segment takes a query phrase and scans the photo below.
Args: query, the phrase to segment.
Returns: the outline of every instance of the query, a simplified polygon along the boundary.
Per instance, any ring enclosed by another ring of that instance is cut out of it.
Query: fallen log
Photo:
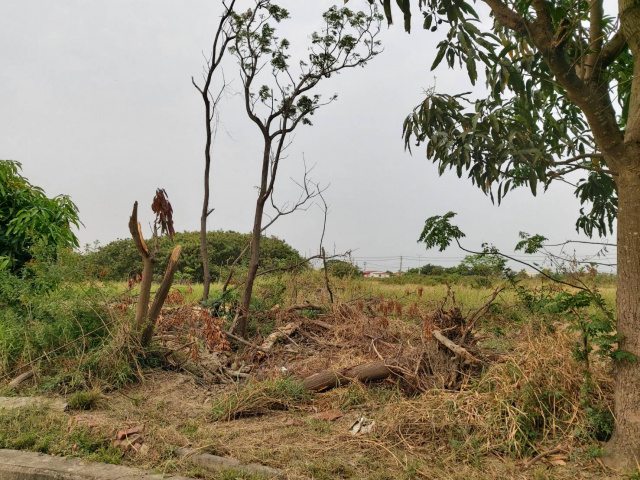
[[[304,379],[303,384],[305,390],[312,392],[320,392],[341,386],[349,383],[353,381],[359,381],[365,383],[381,380],[387,378],[393,374],[392,368],[398,364],[394,359],[387,359],[338,370],[340,371],[327,370],[319,372]]]
[[[481,363],[481,361],[468,352],[466,349],[456,344],[449,339],[445,336],[438,330],[433,330],[432,335],[433,337],[459,357],[461,357],[468,361],[472,363]]]

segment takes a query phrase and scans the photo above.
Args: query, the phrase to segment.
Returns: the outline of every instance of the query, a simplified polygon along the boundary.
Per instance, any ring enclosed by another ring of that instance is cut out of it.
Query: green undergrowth
[[[122,451],[113,447],[112,442],[106,435],[98,431],[93,431],[85,425],[69,425],[69,417],[62,413],[52,411],[44,406],[23,409],[7,410],[0,410],[0,448],[31,451],[60,456],[77,456],[84,457],[90,460],[114,464],[122,464]]]

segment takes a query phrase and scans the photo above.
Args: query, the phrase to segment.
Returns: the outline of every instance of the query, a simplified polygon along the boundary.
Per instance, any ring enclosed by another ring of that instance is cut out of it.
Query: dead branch
[[[276,343],[280,340],[288,337],[294,333],[298,328],[299,324],[294,322],[290,322],[283,326],[278,328],[271,333],[264,341],[259,348],[261,352],[267,352],[271,351]]]
[[[492,305],[499,294],[504,291],[504,287],[498,287],[493,292],[490,299],[482,306],[470,315],[467,317],[465,329],[460,341],[461,344],[464,344],[465,339],[472,330],[475,324],[481,317],[488,308]]]
[[[534,457],[530,460],[524,464],[524,468],[528,468],[530,467],[542,459],[553,454],[565,451],[566,447],[564,445],[560,445],[556,447],[547,451],[542,452]]]
[[[19,386],[20,384],[34,376],[34,370],[27,370],[29,371],[23,373],[19,375],[11,381],[8,385],[9,389],[12,390]]]
[[[433,337],[450,350],[459,357],[461,357],[472,363],[481,363],[481,361],[472,355],[464,348],[456,344],[443,335],[440,330],[433,330],[432,335]]]
[[[262,351],[261,347],[253,343],[248,341],[241,337],[237,336],[230,332],[226,331],[223,332],[230,338],[249,347],[253,348],[257,350]],[[267,353],[269,352],[265,352],[263,353]]]

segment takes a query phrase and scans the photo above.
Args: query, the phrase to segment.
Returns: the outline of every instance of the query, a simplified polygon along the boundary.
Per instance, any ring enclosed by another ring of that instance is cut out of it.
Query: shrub
[[[78,209],[68,196],[47,197],[42,189],[33,185],[24,177],[19,174],[22,165],[16,161],[0,160],[0,269],[8,268],[15,272],[33,258],[32,247],[38,243],[47,248],[47,253],[54,254],[57,247],[71,247],[78,246],[77,238],[71,230],[71,225],[79,227]]]
[[[88,274],[107,280],[124,281],[130,276],[142,273],[142,261],[131,239],[114,241],[91,252],[86,255],[86,266]],[[200,232],[185,232],[176,234],[173,240],[163,236],[159,240],[158,265],[166,265],[174,244],[180,244],[182,248],[176,278],[197,282],[203,282],[203,274],[200,255]],[[207,232],[209,259],[214,280],[224,277],[227,268],[244,249],[250,241],[250,235],[229,231]],[[302,261],[300,254],[283,241],[275,237],[263,237],[261,245],[261,268],[266,269],[286,266]],[[248,264],[248,254],[239,263],[240,270]]]

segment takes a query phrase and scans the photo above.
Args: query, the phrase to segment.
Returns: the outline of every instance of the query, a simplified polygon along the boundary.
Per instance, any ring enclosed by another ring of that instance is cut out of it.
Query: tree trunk
[[[138,201],[134,203],[133,211],[129,223],[129,229],[137,249],[142,257],[143,263],[143,270],[135,316],[135,324],[138,332],[142,331],[145,321],[148,315],[150,298],[150,293],[155,263],[155,258],[149,250],[143,237],[140,224],[137,219]]]
[[[260,245],[262,230],[262,222],[265,204],[271,192],[268,188],[269,173],[271,156],[271,143],[268,137],[265,137],[265,143],[263,153],[263,158],[260,189],[256,205],[253,230],[250,248],[251,252],[248,276],[246,281],[242,307],[242,314],[238,320],[234,333],[243,338],[246,336],[247,323],[253,288],[259,265],[260,255]],[[274,171],[271,175],[275,175]]]
[[[617,288],[617,332],[620,337],[619,348],[632,354],[640,359],[640,150],[635,158],[625,159],[628,167],[620,171],[617,180],[619,205],[617,221],[617,253],[618,257]],[[616,363],[614,375],[615,386],[614,395],[614,410],[616,421],[614,432],[605,449],[605,459],[610,466],[627,471],[634,471],[637,467],[636,461],[640,456],[640,361],[635,362],[624,359]]]
[[[251,251],[249,269],[243,299],[242,308],[243,312],[239,318],[236,327],[235,334],[243,338],[246,336],[247,323],[253,288],[259,265],[260,255],[261,227],[264,209],[264,202],[261,194],[256,204],[256,209],[250,249]]]
[[[201,230],[200,239],[201,243],[200,248],[201,258],[203,270],[203,292],[201,300],[205,302],[208,298],[210,289],[211,277],[208,258],[207,233],[207,220],[206,211],[208,207],[208,174],[205,178],[205,198],[203,207],[203,211],[201,219]]]
[[[211,274],[209,266],[208,248],[207,241],[207,219],[209,215],[210,177],[212,131],[211,126],[210,101],[208,95],[208,83],[203,97],[205,105],[206,123],[205,169],[204,174],[204,194],[201,218],[200,241],[201,241],[200,250],[203,269],[203,288],[202,301],[208,300],[211,280]]]

